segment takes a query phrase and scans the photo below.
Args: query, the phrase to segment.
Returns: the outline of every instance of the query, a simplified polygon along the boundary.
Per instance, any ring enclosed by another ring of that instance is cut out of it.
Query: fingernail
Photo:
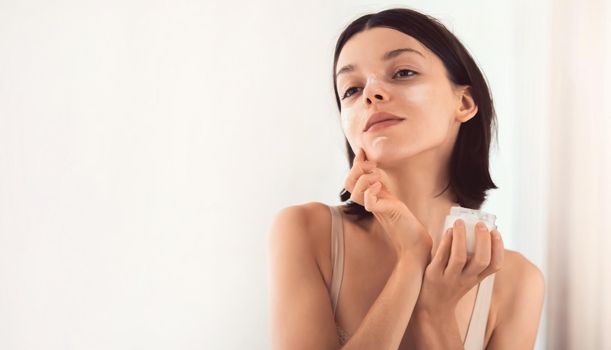
[[[478,230],[483,231],[487,229],[486,225],[484,223],[480,222],[479,221],[476,225]]]
[[[456,228],[457,227],[461,228],[464,227],[464,221],[461,219],[459,219],[455,221]]]

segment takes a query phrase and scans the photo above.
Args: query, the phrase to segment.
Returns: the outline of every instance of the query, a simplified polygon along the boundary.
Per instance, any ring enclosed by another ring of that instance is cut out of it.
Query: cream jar
[[[469,255],[473,255],[475,244],[475,225],[480,221],[485,224],[489,231],[491,231],[497,228],[495,223],[496,219],[495,215],[478,210],[456,206],[455,206],[450,209],[450,214],[446,216],[443,232],[445,233],[447,229],[453,227],[455,221],[460,218],[465,222],[466,233],[467,253]]]

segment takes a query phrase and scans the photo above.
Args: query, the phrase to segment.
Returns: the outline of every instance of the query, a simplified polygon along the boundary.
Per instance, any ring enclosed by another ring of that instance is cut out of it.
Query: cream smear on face
[[[373,140],[372,145],[372,147],[375,148],[379,142],[383,141],[389,138],[386,136],[378,136]]]

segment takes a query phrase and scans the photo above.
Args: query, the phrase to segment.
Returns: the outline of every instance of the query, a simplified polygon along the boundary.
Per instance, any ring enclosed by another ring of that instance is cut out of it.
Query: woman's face
[[[469,112],[464,110],[461,86],[454,88],[446,75],[446,71],[441,60],[417,40],[397,30],[381,27],[377,27],[359,33],[350,38],[343,48],[338,59],[336,71],[337,77],[337,88],[341,103],[341,120],[343,131],[356,155],[359,147],[363,147],[369,159],[377,161],[380,166],[390,167],[398,161],[431,149],[441,147],[444,153],[451,153],[461,121],[465,121],[474,115],[477,111],[476,107]],[[369,115],[380,111],[390,113],[405,119],[397,124],[377,130],[364,131]],[[384,60],[383,56],[391,51],[405,48],[409,48]],[[342,67],[352,65],[354,69],[341,73]]]

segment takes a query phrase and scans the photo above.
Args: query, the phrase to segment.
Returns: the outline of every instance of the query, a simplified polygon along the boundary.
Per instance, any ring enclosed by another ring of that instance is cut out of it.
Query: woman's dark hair
[[[446,188],[436,196],[439,196],[451,187],[457,197],[455,201],[463,207],[479,210],[485,199],[487,190],[497,188],[489,175],[489,151],[491,139],[491,132],[493,128],[497,139],[496,117],[491,94],[483,75],[466,49],[454,35],[437,19],[410,9],[402,8],[394,8],[371,14],[363,15],[348,25],[339,37],[335,48],[333,70],[333,83],[337,105],[341,114],[341,101],[337,90],[335,73],[339,54],[346,43],[354,34],[376,27],[385,27],[400,31],[418,40],[439,57],[448,73],[449,80],[457,85],[470,85],[473,99],[478,108],[476,115],[468,121],[461,124],[455,145],[450,160],[450,180]],[[347,214],[356,215],[358,220],[374,215],[356,202],[348,201],[343,211]],[[345,141],[350,168],[352,167],[355,156],[347,139]],[[343,203],[350,198],[350,193],[342,190],[339,197]]]

